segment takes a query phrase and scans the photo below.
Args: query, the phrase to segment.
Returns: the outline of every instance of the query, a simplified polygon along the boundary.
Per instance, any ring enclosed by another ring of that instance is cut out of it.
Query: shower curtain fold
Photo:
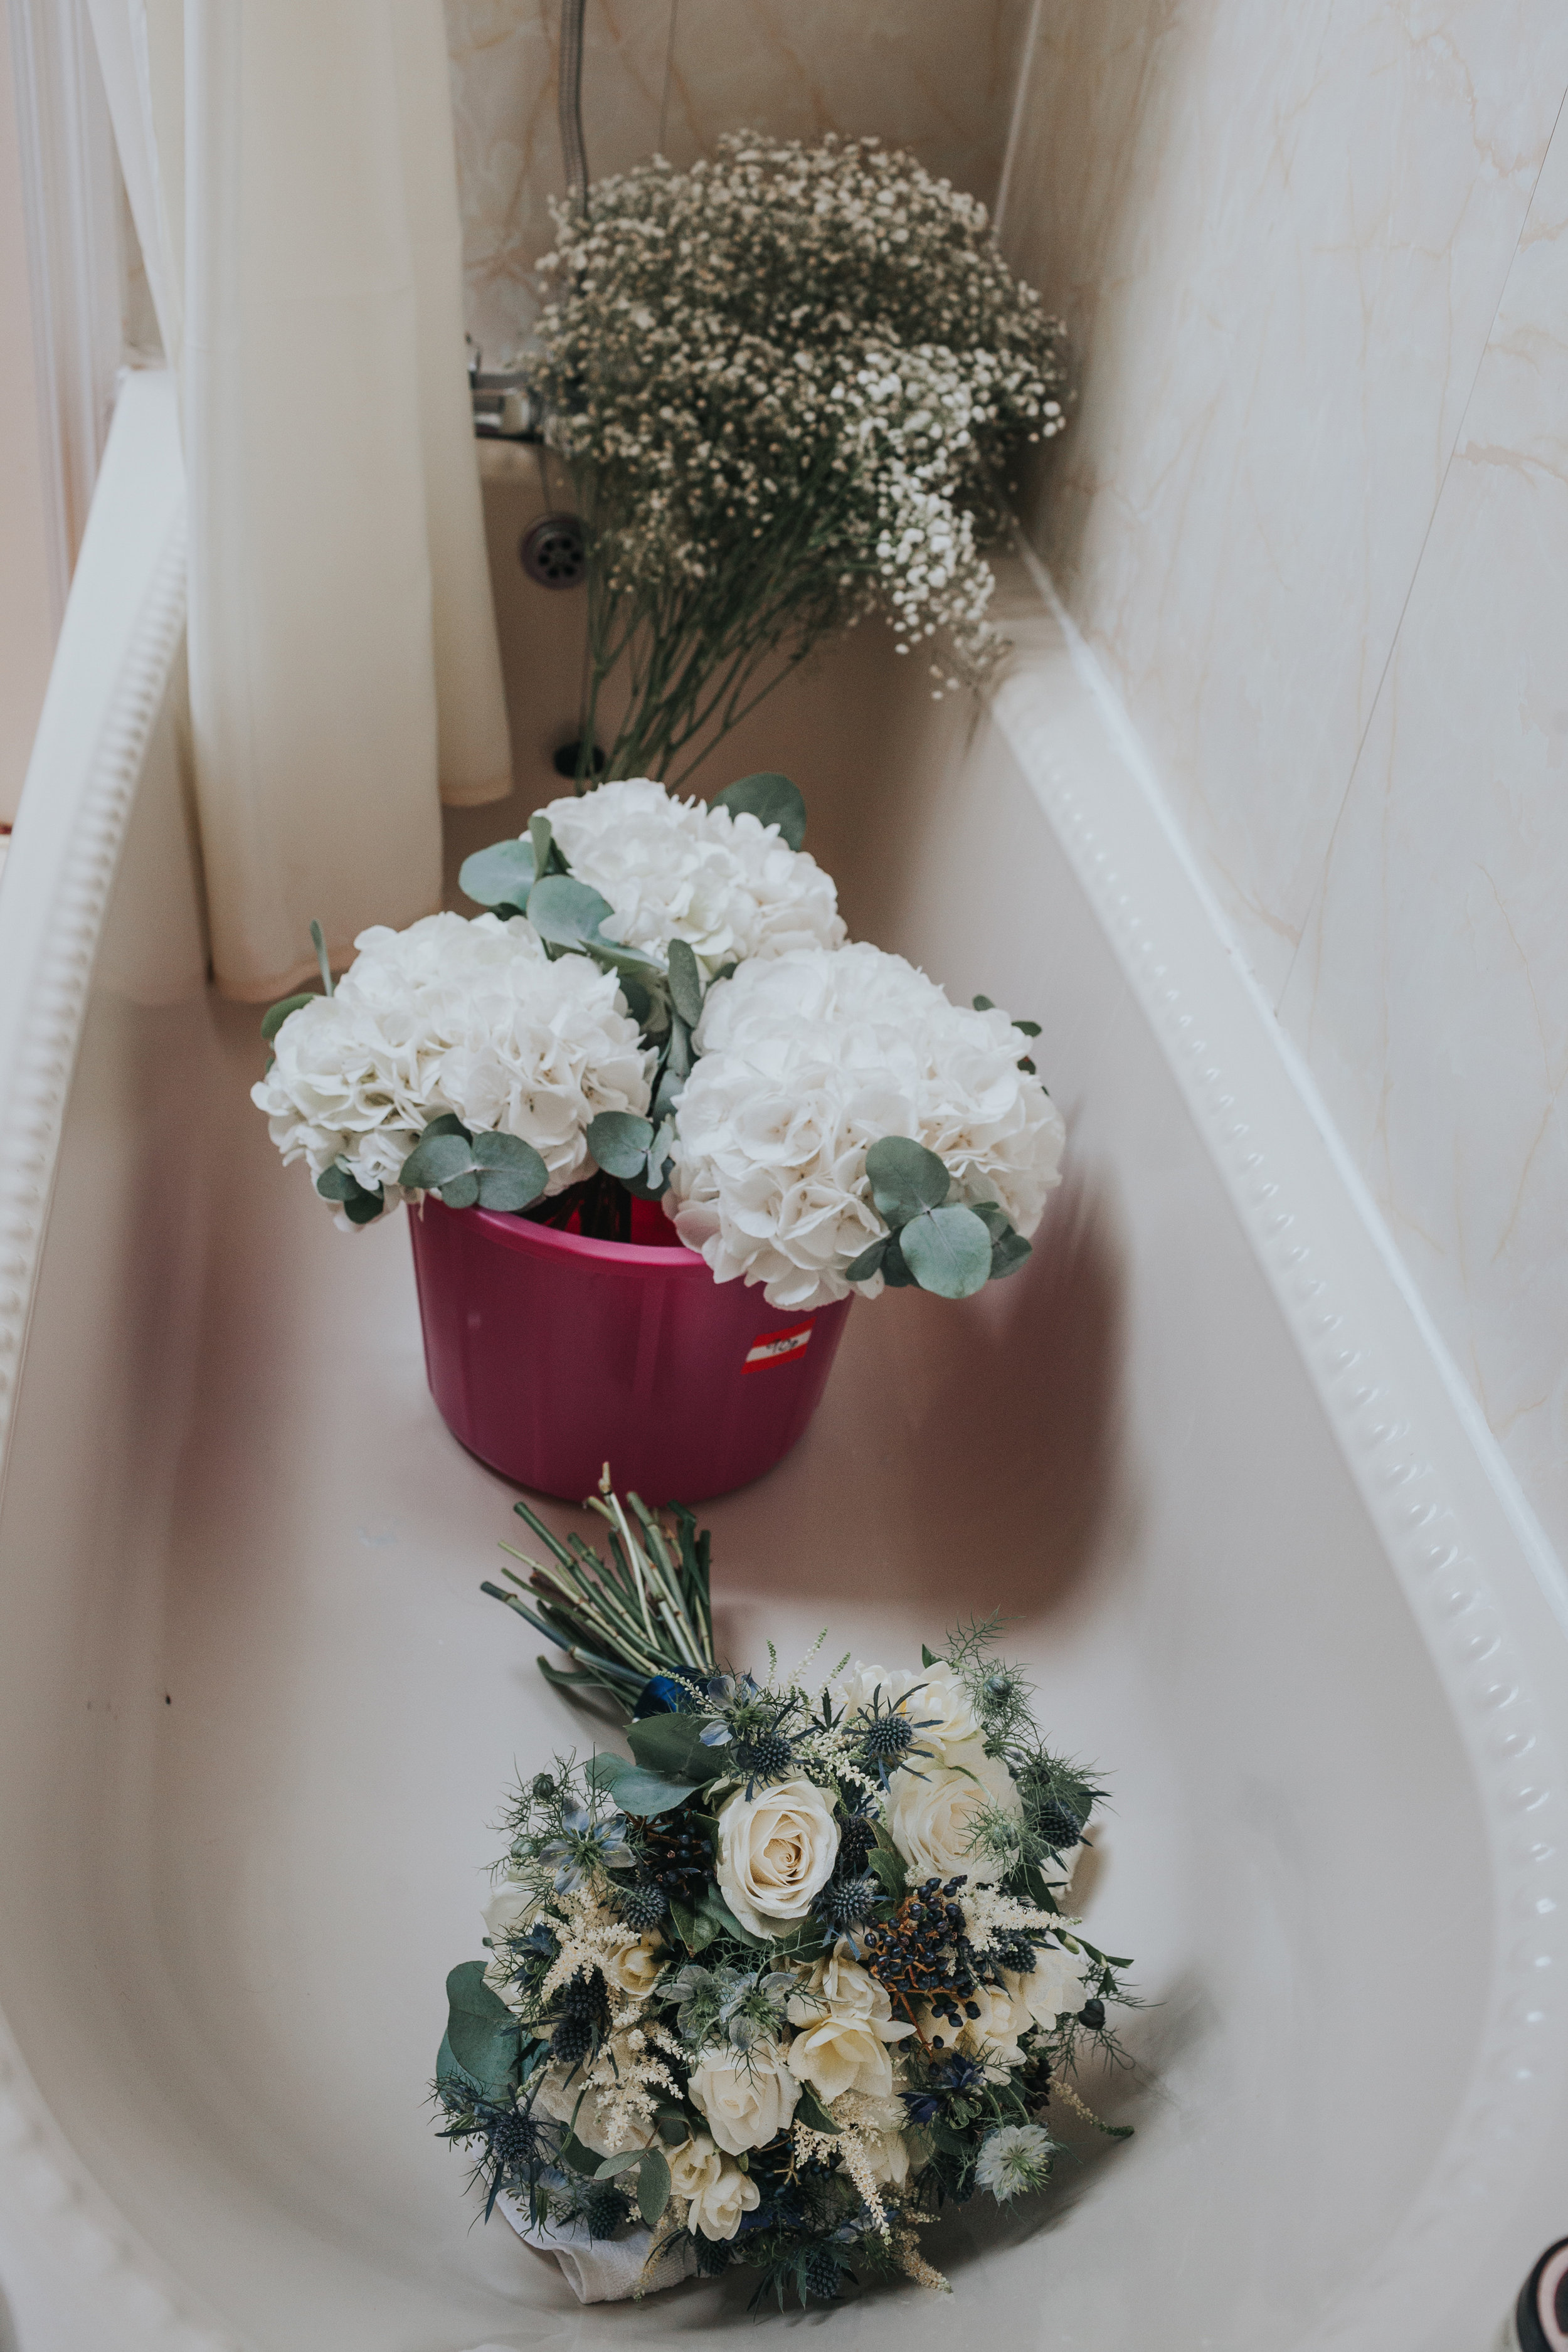
[[[125,175],[169,360],[179,378],[191,514],[190,664],[195,765],[217,982],[226,994],[265,1001],[314,971],[307,929],[318,918],[337,961],[370,923],[405,924],[439,903],[439,801],[484,802],[510,790],[510,750],[464,366],[458,219],[444,36],[438,0],[89,0]]]

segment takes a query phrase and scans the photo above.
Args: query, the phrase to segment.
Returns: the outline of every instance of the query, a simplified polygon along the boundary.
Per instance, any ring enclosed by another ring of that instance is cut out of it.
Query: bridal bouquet
[[[1051,2104],[1089,2114],[1065,2079],[1081,2041],[1115,2048],[1107,2018],[1129,1964],[1091,1946],[1069,1907],[1071,1865],[1100,1790],[1042,1743],[1023,1676],[994,1655],[994,1624],[968,1626],[913,1665],[779,1666],[771,1646],[765,1677],[721,1667],[711,1649],[708,1539],[679,1507],[667,1522],[608,1488],[593,1504],[609,1527],[607,1559],[516,1507],[545,1549],[505,1599],[572,1659],[552,1680],[597,1687],[627,1711],[629,1757],[596,1751],[582,1768],[570,1757],[521,1784],[509,1814],[510,1844],[486,1917],[488,1956],[453,1969],[436,2086],[444,2136],[471,2153],[489,2214],[499,2203],[537,2245],[639,2235],[646,2284],[739,2264],[760,2273],[754,2300],[835,2301],[848,2282],[900,2274],[942,2288],[916,2236],[946,2207],[983,2194],[1005,2203],[1045,2186],[1058,2153]]]
[[[620,668],[631,691],[602,772],[668,772],[678,753],[731,727],[826,635],[880,607],[902,653],[925,652],[937,692],[985,675],[1000,646],[984,614],[994,584],[983,547],[1002,528],[1009,469],[1020,446],[1062,431],[1068,397],[1063,330],[1004,264],[984,206],[874,140],[782,142],[738,132],[684,173],[659,159],[595,185],[589,208],[556,207],[556,247],[541,267],[552,298],[521,362],[546,413],[546,437],[569,461],[590,536],[589,650],[578,773],[587,775],[604,685]]]
[[[947,1297],[967,1297],[1021,1265],[1058,1173],[1066,1130],[1028,1053],[1038,1025],[1012,1019],[983,997],[961,1006],[905,960],[846,937],[832,881],[805,849],[802,796],[783,776],[745,778],[707,805],[637,778],[551,803],[522,836],[479,852],[463,866],[462,887],[486,911],[471,920],[448,913],[360,935],[356,961],[339,982],[274,1006],[262,1025],[275,1057],[253,1094],[286,1160],[304,1158],[319,1192],[353,1224],[370,1223],[408,1195],[576,1223],[589,1236],[626,1240],[633,1197],[657,1202],[718,1279],[761,1285],[770,1306],[805,1309],[911,1283]]]

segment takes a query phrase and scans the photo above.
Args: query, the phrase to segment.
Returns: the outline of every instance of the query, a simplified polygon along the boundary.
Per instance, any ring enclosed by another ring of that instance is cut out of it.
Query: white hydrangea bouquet
[[[630,2240],[619,2273],[645,2288],[741,2265],[760,2274],[754,2300],[837,2301],[847,2284],[893,2274],[946,2287],[918,2247],[921,2227],[982,2192],[1004,2203],[1045,2186],[1059,2150],[1049,2119],[1052,2103],[1099,2123],[1066,2080],[1083,2041],[1116,2053],[1108,2007],[1127,2002],[1119,1959],[1090,1945],[1070,1906],[1071,1866],[1100,1790],[1041,1742],[1023,1675],[994,1657],[994,1623],[967,1627],[914,1667],[851,1663],[781,1674],[771,1645],[765,1679],[721,1668],[712,1653],[708,1537],[679,1507],[664,1519],[608,1488],[592,1505],[609,1525],[607,1559],[515,1506],[545,1550],[507,1591],[486,1584],[571,1659],[551,1680],[595,1689],[626,1710],[630,1754],[562,1759],[520,1786],[487,1924],[487,1954],[453,1969],[436,2084],[443,2135],[469,2152],[486,2195],[536,2245],[562,2250]]]
[[[599,773],[662,772],[700,736],[710,748],[827,634],[880,607],[902,653],[926,652],[937,693],[987,673],[1001,642],[985,617],[994,581],[983,550],[1002,526],[1008,471],[1020,446],[1060,433],[1068,404],[1064,331],[1001,259],[984,206],[873,139],[801,145],[739,132],[684,173],[660,159],[595,185],[587,207],[556,207],[556,247],[541,267],[551,300],[521,362],[545,409],[547,439],[568,459],[589,531],[589,647],[577,773],[589,774],[605,684],[617,671],[630,687],[626,712]]]
[[[903,959],[846,939],[833,883],[804,848],[805,804],[787,778],[745,778],[706,805],[637,778],[552,802],[525,835],[477,854],[462,868],[462,888],[487,911],[471,920],[448,913],[360,935],[356,961],[339,982],[274,1006],[263,1024],[274,1058],[253,1095],[286,1161],[304,1158],[320,1192],[353,1225],[371,1223],[408,1195],[528,1215],[611,1241],[628,1238],[632,1198],[656,1202],[719,1280],[761,1285],[770,1307],[804,1309],[910,1283],[948,1297],[966,1297],[1021,1265],[1058,1173],[1066,1130],[1028,1054],[1037,1029],[980,999],[963,1007]]]

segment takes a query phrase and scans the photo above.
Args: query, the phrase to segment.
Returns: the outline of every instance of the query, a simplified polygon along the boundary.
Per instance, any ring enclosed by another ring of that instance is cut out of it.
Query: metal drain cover
[[[523,535],[520,546],[520,560],[527,577],[550,589],[569,589],[583,583],[587,566],[586,535],[579,517],[570,513],[552,513],[535,521]]]

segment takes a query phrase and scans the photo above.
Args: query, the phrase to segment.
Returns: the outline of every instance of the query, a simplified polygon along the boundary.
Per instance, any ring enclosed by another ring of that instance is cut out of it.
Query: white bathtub
[[[713,1507],[721,1630],[739,1656],[833,1633],[882,1656],[971,1612],[1006,1608],[1058,1738],[1112,1771],[1089,1913],[1105,1946],[1139,1955],[1141,2076],[1085,2086],[1138,2136],[1089,2145],[1039,2219],[944,2231],[954,2303],[900,2290],[816,2321],[843,2345],[1026,2343],[1102,2352],[1307,2352],[1307,2347],[1483,2352],[1531,2260],[1568,2222],[1568,2038],[1562,2004],[1568,1607],[1562,1573],[1520,1503],[1088,674],[1021,570],[1008,583],[1018,656],[988,716],[929,703],[870,631],[755,723],[728,768],[791,767],[855,927],[1044,1023],[1040,1060],[1070,1120],[1072,1177],[1023,1276],[960,1311],[907,1292],[856,1310],[818,1424],[773,1478]],[[510,1496],[447,1437],[426,1392],[406,1239],[397,1226],[345,1238],[272,1153],[246,1092],[261,1062],[255,1016],[209,996],[180,776],[181,488],[167,386],[140,378],[122,399],[0,901],[0,2280],[19,2352],[431,2352],[704,2336],[741,2318],[744,2286],[581,2312],[547,2264],[478,2214],[425,2108],[449,1966],[472,1953],[503,1784],[574,1737],[523,1632],[479,1594]],[[531,459],[500,458],[490,488],[520,743],[544,751],[571,713],[549,699],[574,603],[518,585],[511,544],[535,488]],[[465,814],[457,848],[521,823],[505,811]]]

